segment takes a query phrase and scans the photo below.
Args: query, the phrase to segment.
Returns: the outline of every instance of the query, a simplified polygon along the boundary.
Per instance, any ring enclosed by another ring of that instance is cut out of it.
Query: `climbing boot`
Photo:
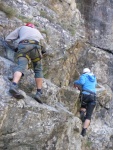
[[[10,87],[9,91],[13,97],[17,98],[18,99],[23,99],[25,97],[19,92],[18,85],[14,85],[13,82]]]
[[[84,128],[83,127],[81,134],[83,137],[86,135],[86,130],[88,129]]]
[[[42,97],[42,93],[37,91],[36,96],[35,94],[34,99],[38,102],[42,104],[43,102],[41,100]]]
[[[85,120],[85,112],[84,111],[80,111],[80,118],[83,123]]]

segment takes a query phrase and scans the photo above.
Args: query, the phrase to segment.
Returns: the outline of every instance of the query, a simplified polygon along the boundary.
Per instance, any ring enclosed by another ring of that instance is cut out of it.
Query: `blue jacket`
[[[96,89],[97,81],[95,75],[91,73],[84,73],[86,74],[82,74],[79,79],[79,80],[74,81],[74,82],[75,85],[79,85],[83,88],[82,89],[83,92],[81,93],[88,94],[90,93],[85,91],[86,90],[96,93]]]

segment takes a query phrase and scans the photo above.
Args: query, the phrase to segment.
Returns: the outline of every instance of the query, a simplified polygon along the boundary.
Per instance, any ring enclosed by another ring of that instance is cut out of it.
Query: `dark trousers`
[[[92,120],[91,119],[91,117],[94,109],[96,105],[96,95],[94,94],[86,95],[88,94],[82,94],[81,97],[81,108],[85,108],[86,110],[86,119]]]

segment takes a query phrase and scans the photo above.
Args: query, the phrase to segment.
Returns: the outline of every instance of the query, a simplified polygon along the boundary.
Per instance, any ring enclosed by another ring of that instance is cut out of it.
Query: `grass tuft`
[[[16,10],[12,9],[10,6],[6,6],[4,3],[0,2],[0,11],[3,11],[9,19],[10,18],[17,16],[16,15]]]
[[[19,19],[23,22],[25,23],[28,22],[32,22],[32,18],[28,18],[24,16],[20,16],[19,14],[18,19]]]

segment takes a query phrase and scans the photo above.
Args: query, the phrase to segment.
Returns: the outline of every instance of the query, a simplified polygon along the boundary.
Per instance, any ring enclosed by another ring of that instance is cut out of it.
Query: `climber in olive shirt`
[[[80,77],[79,80],[74,81],[75,88],[76,87],[82,88],[81,89],[81,106],[80,115],[82,122],[84,122],[83,128],[81,134],[83,136],[87,135],[86,134],[86,131],[88,127],[90,124],[92,114],[96,104],[96,89],[97,81],[95,75],[92,73],[91,73],[89,68],[85,68],[83,69],[83,73]]]
[[[16,50],[17,48],[17,54],[18,66],[14,68],[14,72],[13,81],[12,83],[9,91],[15,98],[20,99],[24,98],[24,95],[21,94],[18,89],[18,84],[22,76],[23,74],[24,76],[25,69],[28,67],[29,61],[32,62],[35,75],[35,79],[37,88],[37,90],[36,94],[34,98],[40,103],[42,103],[41,99],[42,93],[41,88],[42,90],[42,85],[43,77],[42,68],[41,59],[43,55],[46,51],[45,50],[45,42],[43,37],[39,31],[35,28],[34,24],[30,23],[28,23],[24,26],[22,26],[16,29],[7,36],[5,40],[7,41],[5,42],[15,41],[15,39],[18,43]]]

